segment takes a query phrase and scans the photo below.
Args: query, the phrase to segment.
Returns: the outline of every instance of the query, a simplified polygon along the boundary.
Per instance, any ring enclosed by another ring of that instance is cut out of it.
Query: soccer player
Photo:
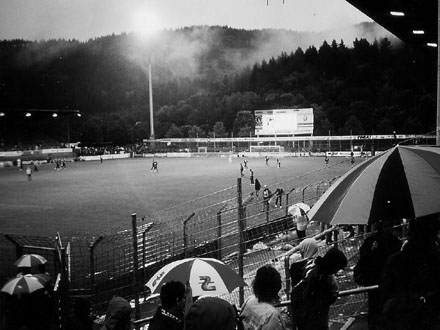
[[[29,166],[26,168],[26,172],[28,180],[29,181],[33,180],[32,179],[32,171],[30,167]]]
[[[269,158],[266,154],[265,159],[265,165],[268,166],[269,166]]]
[[[158,162],[154,159],[153,159],[151,171],[156,172],[158,172]]]
[[[253,185],[254,185],[254,173],[252,169],[249,169],[250,175],[250,184]]]

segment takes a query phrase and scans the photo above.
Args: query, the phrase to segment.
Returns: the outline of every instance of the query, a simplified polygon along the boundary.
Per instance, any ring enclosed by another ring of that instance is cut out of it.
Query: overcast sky
[[[283,0],[270,0],[267,6],[267,0],[0,0],[0,39],[23,39],[34,40],[54,38],[75,39],[84,40],[114,33],[143,31],[152,33],[155,29],[174,28],[196,25],[225,25],[235,28],[253,29],[270,28],[282,28],[300,31],[324,31],[371,20],[344,0]]]

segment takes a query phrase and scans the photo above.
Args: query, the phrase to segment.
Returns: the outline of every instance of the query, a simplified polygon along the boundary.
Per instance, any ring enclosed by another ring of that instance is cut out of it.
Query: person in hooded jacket
[[[309,269],[306,275],[292,290],[292,296],[291,300],[292,312],[295,316],[297,329],[302,330],[328,330],[329,314],[329,307],[336,301],[338,294],[338,286],[335,275],[340,270],[347,266],[347,259],[341,251],[333,247],[322,257],[318,256],[315,260],[313,268]]]
[[[178,281],[169,281],[162,286],[160,293],[161,306],[159,306],[150,323],[149,330],[184,330],[184,313],[186,301],[186,289],[184,284]]]
[[[109,303],[103,327],[99,330],[132,330],[131,321],[131,314],[132,310],[131,306],[127,300],[118,296],[114,296]]]

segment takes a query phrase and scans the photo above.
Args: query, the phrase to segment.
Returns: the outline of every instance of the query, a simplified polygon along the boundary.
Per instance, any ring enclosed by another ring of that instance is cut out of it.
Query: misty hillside
[[[0,41],[0,108],[9,112],[24,109],[79,109],[84,117],[70,123],[72,139],[88,142],[110,141],[116,143],[130,143],[149,136],[148,65],[152,67],[156,137],[205,136],[216,132],[216,136],[247,135],[253,130],[252,110],[279,107],[315,107],[315,136],[331,130],[336,133],[349,129],[359,134],[392,129],[426,132],[430,126],[430,110],[435,99],[432,69],[433,58],[431,54],[420,53],[402,46],[398,40],[374,23],[365,23],[339,31],[324,33],[309,33],[281,30],[241,30],[224,27],[200,26],[164,31],[152,38],[143,40],[134,34],[110,35],[83,42],[72,40],[51,40],[35,42],[20,40]],[[2,133],[2,143],[52,140],[64,142],[66,119],[60,118],[58,122],[42,117],[25,122],[17,118],[9,120]],[[421,106],[425,115],[418,119]]]

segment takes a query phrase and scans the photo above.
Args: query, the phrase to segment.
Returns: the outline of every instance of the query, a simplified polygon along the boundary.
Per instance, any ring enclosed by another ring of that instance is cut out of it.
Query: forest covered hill
[[[152,70],[156,138],[167,137],[224,136],[249,136],[254,130],[253,110],[260,109],[313,107],[315,112],[315,135],[340,134],[387,134],[394,130],[403,133],[423,133],[434,130],[436,111],[436,49],[411,49],[374,23],[365,23],[345,31],[333,31],[333,35],[279,30],[240,30],[227,27],[198,26],[163,31],[153,39],[143,40],[134,34],[110,35],[82,42],[75,40],[44,40],[40,41],[10,40],[0,41],[0,111],[7,115],[0,118],[1,143],[7,145],[18,143],[66,142],[66,127],[69,131],[69,140],[87,143],[110,142],[120,144],[136,142],[149,137],[148,64]],[[62,116],[52,119],[46,112],[24,119],[23,112],[27,109],[79,109],[83,117]]]

